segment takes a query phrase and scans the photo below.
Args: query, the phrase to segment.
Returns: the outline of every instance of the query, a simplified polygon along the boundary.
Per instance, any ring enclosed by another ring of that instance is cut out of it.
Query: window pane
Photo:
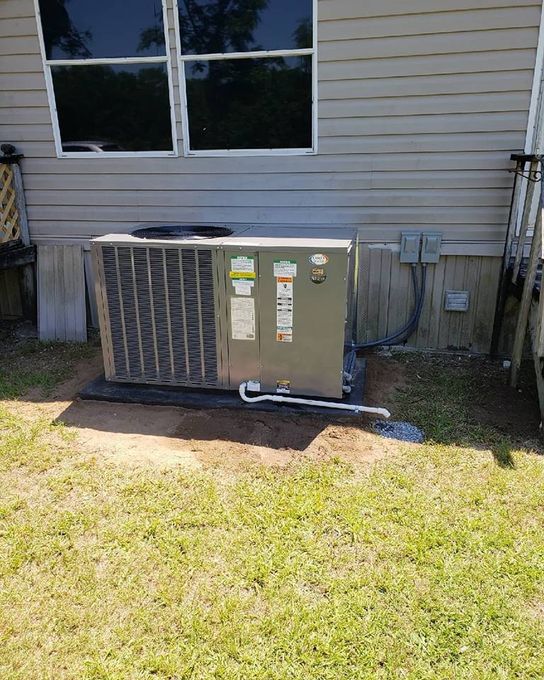
[[[165,55],[165,43],[161,0],[39,0],[46,54],[48,59],[154,56]]]
[[[62,142],[64,149],[76,145],[91,153],[99,153],[107,151],[125,151],[172,150],[172,139],[166,64],[137,65],[86,66],[52,66],[52,74]]]
[[[179,0],[179,10],[181,46],[183,54],[203,54],[299,48],[312,48],[312,0],[232,0],[228,3],[223,0]]]
[[[186,61],[187,95],[191,150],[237,149],[312,148],[312,107],[311,56],[303,57],[224,60],[202,62]]]

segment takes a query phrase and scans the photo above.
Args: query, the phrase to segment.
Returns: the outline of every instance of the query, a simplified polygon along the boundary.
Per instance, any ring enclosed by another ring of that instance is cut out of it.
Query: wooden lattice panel
[[[0,164],[0,244],[20,238],[21,233],[20,228],[19,214],[16,205],[16,193],[14,185],[14,178],[12,166],[8,164]]]

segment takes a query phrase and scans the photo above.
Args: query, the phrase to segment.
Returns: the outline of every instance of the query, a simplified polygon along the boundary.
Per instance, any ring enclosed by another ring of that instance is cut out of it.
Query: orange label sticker
[[[293,341],[293,334],[292,330],[288,330],[290,331],[278,331],[277,334],[276,338],[277,342],[288,343],[294,342]]]

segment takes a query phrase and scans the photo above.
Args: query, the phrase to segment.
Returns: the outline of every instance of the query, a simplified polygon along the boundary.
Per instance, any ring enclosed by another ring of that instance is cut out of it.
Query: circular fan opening
[[[164,225],[140,228],[131,233],[134,236],[142,239],[165,240],[190,239],[197,240],[224,237],[231,235],[233,233],[231,229],[225,227],[207,226]]]

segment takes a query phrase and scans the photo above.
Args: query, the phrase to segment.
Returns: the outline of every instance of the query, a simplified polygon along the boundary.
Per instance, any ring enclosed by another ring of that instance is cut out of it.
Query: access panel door
[[[342,394],[344,339],[347,309],[348,250],[336,250],[325,253],[310,251],[262,251],[259,255],[259,306],[261,390],[287,394],[340,398]]]
[[[258,381],[260,376],[259,353],[259,338],[260,340],[258,313],[259,297],[259,258],[256,252],[243,248],[232,248],[224,251],[225,305],[224,330],[226,337],[226,362],[228,373],[228,384],[231,389],[237,389],[240,383],[250,380]]]

